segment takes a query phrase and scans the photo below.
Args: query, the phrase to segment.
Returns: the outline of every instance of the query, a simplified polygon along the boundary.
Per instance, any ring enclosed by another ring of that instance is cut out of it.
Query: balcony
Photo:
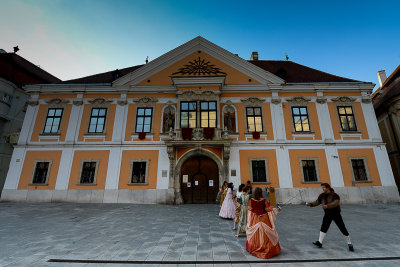
[[[181,129],[176,129],[175,133],[171,131],[169,134],[169,140],[174,141],[218,141],[227,140],[229,139],[228,132],[226,131],[222,131],[222,129],[218,128],[183,128]]]

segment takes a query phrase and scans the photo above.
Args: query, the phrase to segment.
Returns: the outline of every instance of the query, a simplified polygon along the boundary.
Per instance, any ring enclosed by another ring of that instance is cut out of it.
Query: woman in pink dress
[[[233,183],[229,183],[227,193],[220,210],[219,216],[223,218],[230,219],[231,219],[235,218],[236,208],[236,207],[233,201]]]

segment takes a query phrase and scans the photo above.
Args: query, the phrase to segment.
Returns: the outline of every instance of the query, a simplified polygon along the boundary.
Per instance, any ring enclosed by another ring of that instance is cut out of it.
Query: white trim
[[[380,145],[382,146],[377,146],[373,147],[376,162],[381,182],[382,186],[394,186],[396,185],[389,158],[388,154],[384,145]]]
[[[326,146],[325,151],[326,158],[329,174],[332,187],[344,187],[344,182],[343,177],[342,170],[338,153],[337,148],[332,146]]]
[[[278,171],[279,183],[279,187],[282,188],[293,188],[293,183],[291,171],[292,165],[291,167],[289,153],[287,148],[282,146],[276,148],[276,155]]]
[[[74,152],[73,148],[67,148],[62,150],[59,168],[57,176],[57,182],[56,180],[55,190],[67,190],[68,188],[69,180],[71,173],[73,160],[74,156]]]
[[[22,169],[25,161],[26,152],[26,148],[14,148],[12,156],[10,162],[9,168],[3,189],[17,189],[21,176]]]
[[[118,189],[119,185],[120,174],[120,170],[122,162],[122,158],[123,152],[122,147],[114,147],[110,149],[108,162],[106,179],[105,188],[106,190],[111,189]]]

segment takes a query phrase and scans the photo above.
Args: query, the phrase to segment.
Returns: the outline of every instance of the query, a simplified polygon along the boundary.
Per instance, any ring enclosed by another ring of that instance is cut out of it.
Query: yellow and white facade
[[[223,181],[231,181],[237,186],[251,179],[256,187],[275,187],[278,203],[299,203],[313,199],[320,193],[320,182],[329,182],[340,195],[343,202],[358,203],[400,201],[384,142],[381,137],[370,97],[374,85],[330,75],[308,81],[295,81],[302,76],[301,70],[294,74],[282,68],[274,72],[261,62],[247,61],[202,38],[197,37],[152,61],[118,77],[114,75],[112,81],[66,83],[26,86],[30,101],[18,143],[14,149],[1,200],[22,201],[54,201],[121,203],[196,203],[211,202]]]

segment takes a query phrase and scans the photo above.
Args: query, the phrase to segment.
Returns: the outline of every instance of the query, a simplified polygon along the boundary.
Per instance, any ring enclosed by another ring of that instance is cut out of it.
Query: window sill
[[[315,135],[315,132],[309,131],[304,131],[300,132],[296,131],[292,131],[292,135]]]
[[[31,183],[27,185],[32,186],[48,186],[48,183],[41,184],[37,183]]]
[[[363,181],[359,180],[361,181],[354,180],[353,183],[371,183],[374,181],[370,180],[365,180],[367,181],[361,180]]]
[[[98,184],[94,183],[78,183],[75,185],[82,186],[95,186]]]
[[[349,134],[354,135],[359,134],[359,135],[363,134],[359,131],[340,131],[340,134]]]
[[[320,184],[323,182],[319,181],[302,181],[302,184]]]
[[[61,133],[59,132],[57,133],[42,133],[38,136],[41,137],[52,137],[52,136],[56,137],[60,137],[61,135]]]
[[[146,186],[150,184],[146,183],[129,183],[126,185],[131,186]]]
[[[257,185],[268,185],[272,183],[270,182],[251,182],[252,184]]]

